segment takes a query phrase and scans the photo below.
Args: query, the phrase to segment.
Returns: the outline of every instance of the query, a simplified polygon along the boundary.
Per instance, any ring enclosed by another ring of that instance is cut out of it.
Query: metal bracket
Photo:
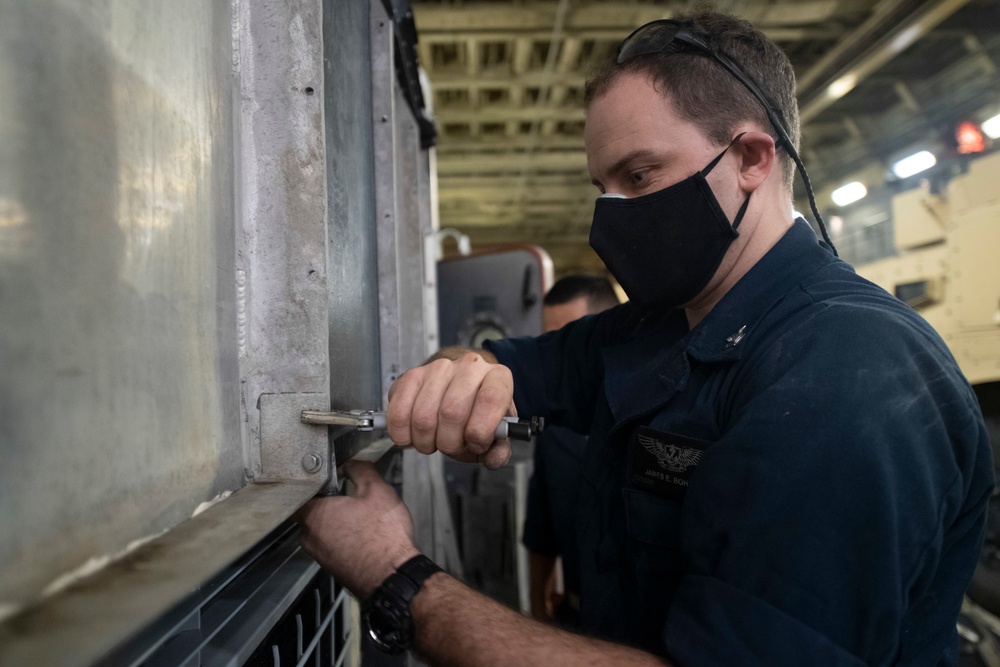
[[[259,399],[260,417],[260,435],[261,475],[264,480],[306,479],[324,483],[330,475],[332,451],[327,429],[316,429],[302,422],[299,416],[303,410],[329,404],[329,395],[325,393],[285,393],[279,394],[261,394]]]

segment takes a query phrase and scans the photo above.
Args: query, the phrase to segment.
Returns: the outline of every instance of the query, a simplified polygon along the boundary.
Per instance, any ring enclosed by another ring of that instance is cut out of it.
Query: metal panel
[[[303,407],[377,407],[387,383],[400,366],[400,285],[406,284],[406,315],[423,328],[422,285],[427,167],[408,108],[398,124],[409,152],[397,193],[396,87],[390,26],[383,13],[381,39],[369,40],[369,7],[335,0],[239,0],[207,6],[188,0],[162,7],[115,0],[45,1],[0,8],[0,298],[1,443],[11,455],[0,470],[0,602],[31,602],[47,580],[92,556],[116,553],[137,536],[174,529],[0,626],[0,663],[85,664],[140,627],[143,639],[196,629],[189,614],[177,618],[171,605],[242,554],[316,491],[329,464],[327,431],[297,421]],[[396,196],[407,201],[406,268],[398,271]],[[242,485],[247,477],[258,482],[183,524],[197,502]],[[372,104],[386,103],[386,120],[372,116]],[[410,359],[428,334],[421,328]],[[375,70],[382,88],[370,85]]]
[[[296,479],[309,479],[324,482],[330,470],[328,429],[320,428],[303,423],[300,418],[301,411],[330,403],[327,393],[304,393],[299,394],[262,394],[259,399],[261,452],[261,478],[269,480]]]
[[[379,309],[375,230],[371,67],[366,54],[370,53],[368,3],[325,0],[323,34],[325,45],[325,105],[327,142],[328,220],[330,283],[335,286],[329,290],[329,354],[333,370],[330,392],[333,407],[341,409],[374,408],[381,403],[382,386],[379,377]]]
[[[958,331],[967,332],[975,330],[992,332],[997,337],[1000,350],[1000,273],[997,269],[996,260],[997,250],[1000,246],[1000,203],[992,206],[984,206],[953,217],[954,229],[948,239],[950,288],[955,295],[950,305],[954,313],[955,327]]]
[[[485,254],[447,259],[438,263],[438,277],[440,336],[442,345],[458,345],[478,348],[487,339],[541,334],[542,321],[542,298],[551,282],[551,262],[545,252],[535,246],[519,246]]]
[[[397,238],[397,208],[395,184],[396,149],[395,124],[396,79],[394,75],[392,28],[384,7],[376,0],[371,0],[370,15],[373,135],[375,168],[375,215],[377,249],[379,322],[382,395],[384,400],[393,381],[403,371],[400,341],[400,313]]]
[[[376,215],[381,374],[384,394],[401,371],[423,363],[436,344],[437,321],[428,322],[428,302],[435,303],[434,273],[427,268],[425,256],[433,230],[430,189],[430,162],[428,152],[421,148],[419,126],[398,82],[395,72],[393,26],[380,0],[372,0],[370,31]],[[458,574],[461,570],[447,500],[440,456],[428,457],[407,449],[403,457],[402,494],[413,518],[415,543],[424,553]]]
[[[332,406],[339,409],[374,408],[381,406],[383,389],[380,369],[379,280],[376,259],[376,244],[371,66],[368,55],[371,50],[369,32],[370,17],[367,3],[324,0],[324,31],[326,82],[325,106],[327,143],[328,213],[328,262],[331,269],[329,300],[329,354],[332,370],[330,392]],[[346,433],[337,438],[338,449],[345,458],[369,442],[362,434]],[[391,162],[381,168],[391,170]]]
[[[406,102],[402,89],[396,86],[395,115],[397,230],[396,238],[398,262],[397,267],[400,310],[400,334],[401,362],[404,369],[422,364],[428,356],[424,312],[425,273],[424,239],[430,232],[428,215],[424,212],[428,201],[420,195],[428,187],[426,174],[428,166],[427,153],[421,150],[419,127]]]
[[[293,418],[268,425],[265,440],[261,396],[267,394],[314,395],[315,402],[301,407],[327,408],[330,379],[328,331],[329,288],[338,286],[327,270],[327,186],[324,118],[323,9],[321,0],[291,0],[277,4],[268,0],[241,0],[239,17],[240,125],[241,208],[237,229],[237,272],[239,283],[239,344],[244,422],[248,427],[244,442],[251,477],[315,477],[299,465],[303,455],[316,450],[317,440],[327,436],[323,429],[304,427]],[[263,470],[261,459],[270,457],[269,470]]]
[[[893,228],[896,247],[899,251],[919,248],[927,245],[944,241],[949,214],[946,201],[938,195],[933,195],[923,188],[916,188],[896,195],[891,200]]]
[[[54,578],[93,557],[120,551],[132,540],[170,528],[188,517],[199,502],[244,483],[239,431],[233,231],[233,151],[230,8],[228,3],[37,0],[0,3],[0,286],[0,491],[0,603],[29,603]]]

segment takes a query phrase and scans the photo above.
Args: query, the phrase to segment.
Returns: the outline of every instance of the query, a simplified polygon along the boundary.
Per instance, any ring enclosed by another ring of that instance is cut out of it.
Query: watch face
[[[394,653],[400,652],[404,648],[400,645],[401,635],[400,624],[402,620],[394,611],[391,603],[385,597],[374,601],[365,614],[365,619],[370,637],[381,650]]]

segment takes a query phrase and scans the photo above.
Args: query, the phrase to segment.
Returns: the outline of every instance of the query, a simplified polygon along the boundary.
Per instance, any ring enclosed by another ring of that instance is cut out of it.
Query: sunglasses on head
[[[778,135],[779,148],[783,146],[794,150],[788,137],[787,129],[775,105],[750,76],[744,73],[734,60],[717,48],[713,47],[706,36],[700,34],[691,26],[681,22],[665,19],[645,24],[634,31],[622,42],[617,53],[617,63],[622,64],[639,56],[657,54],[687,53],[705,56],[715,61],[749,91],[762,107]]]
[[[784,148],[795,163],[803,179],[812,209],[825,241],[836,251],[816,206],[809,178],[793,144],[789,138],[785,123],[768,96],[758,84],[737,65],[734,59],[712,44],[709,38],[695,29],[691,24],[667,19],[650,22],[634,30],[618,47],[616,62],[622,64],[642,55],[680,53],[701,55],[709,58],[718,64],[746,88],[762,107],[778,137],[776,148]]]

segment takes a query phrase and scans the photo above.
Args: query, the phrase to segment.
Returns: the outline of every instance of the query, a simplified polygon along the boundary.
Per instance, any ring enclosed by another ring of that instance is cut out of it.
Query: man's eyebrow
[[[649,149],[637,149],[627,154],[616,162],[608,171],[609,175],[614,176],[622,172],[626,171],[631,163],[638,160],[655,159],[662,157],[661,155]],[[592,179],[591,183],[599,188],[602,186],[597,179]]]
[[[608,173],[612,175],[618,174],[626,170],[632,162],[642,159],[657,158],[657,153],[649,149],[638,149],[627,154],[613,165],[610,169]]]

